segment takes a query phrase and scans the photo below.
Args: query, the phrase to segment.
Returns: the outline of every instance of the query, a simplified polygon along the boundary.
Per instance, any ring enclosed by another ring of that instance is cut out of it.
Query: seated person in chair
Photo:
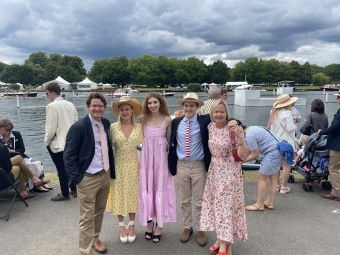
[[[25,188],[25,178],[30,178],[33,180],[35,187],[38,187],[48,183],[49,181],[45,182],[34,176],[21,156],[18,155],[11,158],[10,157],[9,151],[6,145],[0,143],[0,167],[6,172],[8,176],[13,182],[17,179],[21,180],[20,181],[18,187],[19,192],[24,199],[28,199],[33,197],[37,195],[37,193],[28,193]],[[0,189],[4,189],[10,186],[8,182],[7,178],[0,178]]]
[[[17,155],[22,156],[26,162],[30,161],[29,158],[25,153],[25,146],[20,131],[13,131],[14,125],[9,119],[5,118],[0,118],[0,142],[7,146],[10,153],[10,159]],[[37,176],[43,181],[42,171],[39,171],[38,165],[41,166],[41,162],[38,161],[34,162],[29,162],[28,166],[33,174]],[[41,186],[32,188],[35,192],[48,192],[51,188],[46,184]],[[31,181],[31,187],[33,184]],[[36,167],[33,166],[35,163]]]

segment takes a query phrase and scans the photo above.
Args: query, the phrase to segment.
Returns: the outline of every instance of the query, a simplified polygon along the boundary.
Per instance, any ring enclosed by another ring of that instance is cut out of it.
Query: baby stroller
[[[295,172],[296,171],[305,178],[306,182],[302,185],[304,192],[313,191],[312,181],[313,182],[321,183],[323,189],[327,190],[331,190],[331,185],[328,179],[329,171],[328,173],[329,155],[329,151],[326,147],[327,137],[326,135],[321,136],[317,133],[310,135],[305,145],[304,150],[305,155],[296,164]]]

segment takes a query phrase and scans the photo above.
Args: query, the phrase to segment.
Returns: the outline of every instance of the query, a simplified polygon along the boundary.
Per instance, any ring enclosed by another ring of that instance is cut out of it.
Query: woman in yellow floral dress
[[[110,188],[107,205],[107,210],[118,216],[120,235],[120,239],[122,243],[133,243],[136,237],[134,225],[135,215],[138,211],[138,170],[139,168],[137,152],[137,146],[142,143],[143,137],[142,125],[139,123],[135,123],[134,119],[142,112],[142,107],[138,100],[130,97],[122,96],[118,103],[112,103],[112,109],[115,114],[118,115],[118,122],[111,124],[110,131],[114,148],[115,157],[116,179],[111,179]],[[124,217],[128,215],[129,217],[129,222],[126,227],[124,223]]]

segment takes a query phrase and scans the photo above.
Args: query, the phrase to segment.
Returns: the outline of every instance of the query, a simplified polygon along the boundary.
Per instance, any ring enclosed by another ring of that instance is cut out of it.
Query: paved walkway
[[[314,184],[314,192],[307,193],[302,190],[301,183],[290,184],[292,192],[287,194],[278,194],[274,211],[267,210],[263,212],[247,212],[247,219],[249,239],[244,242],[236,240],[233,246],[233,254],[252,255],[300,255],[318,255],[322,254],[333,255],[339,254],[340,228],[340,214],[332,212],[340,207],[340,202],[330,201],[321,198],[320,194],[322,191],[320,185]],[[59,188],[55,185],[55,190],[40,194],[35,198],[28,200],[29,205],[27,209],[22,202],[15,202],[8,222],[0,221],[0,253],[4,255],[78,255],[78,215],[77,200],[73,198],[69,201],[53,203],[49,201],[51,196],[57,194]],[[179,240],[179,235],[182,229],[180,208],[178,197],[177,223],[165,224],[161,241],[158,245],[144,239],[144,228],[136,221],[137,238],[135,244],[121,244],[118,235],[118,222],[116,217],[106,211],[100,238],[107,246],[109,254],[131,254],[146,255],[155,254],[159,255],[164,254],[202,255],[209,254],[209,247],[214,241],[215,236],[213,232],[208,232],[208,245],[203,248],[197,245],[195,233],[188,243],[182,244]],[[245,182],[245,195],[247,204],[252,203],[256,200],[257,188],[257,182]],[[5,202],[0,200],[0,214],[3,214]]]

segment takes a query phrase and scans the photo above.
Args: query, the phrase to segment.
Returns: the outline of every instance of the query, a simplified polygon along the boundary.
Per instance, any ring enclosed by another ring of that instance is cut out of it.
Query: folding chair
[[[11,210],[14,202],[17,196],[18,196],[23,203],[28,207],[28,205],[24,199],[22,197],[19,191],[18,190],[18,184],[20,180],[17,180],[14,182],[10,179],[5,171],[0,167],[0,178],[7,178],[7,179],[10,184],[6,189],[4,189],[0,190],[0,197],[5,196],[13,196],[13,198],[7,211],[7,213],[5,216],[1,216],[0,219],[2,219],[8,221]],[[7,192],[11,189],[14,189],[15,192]],[[2,195],[1,193],[6,193]]]

